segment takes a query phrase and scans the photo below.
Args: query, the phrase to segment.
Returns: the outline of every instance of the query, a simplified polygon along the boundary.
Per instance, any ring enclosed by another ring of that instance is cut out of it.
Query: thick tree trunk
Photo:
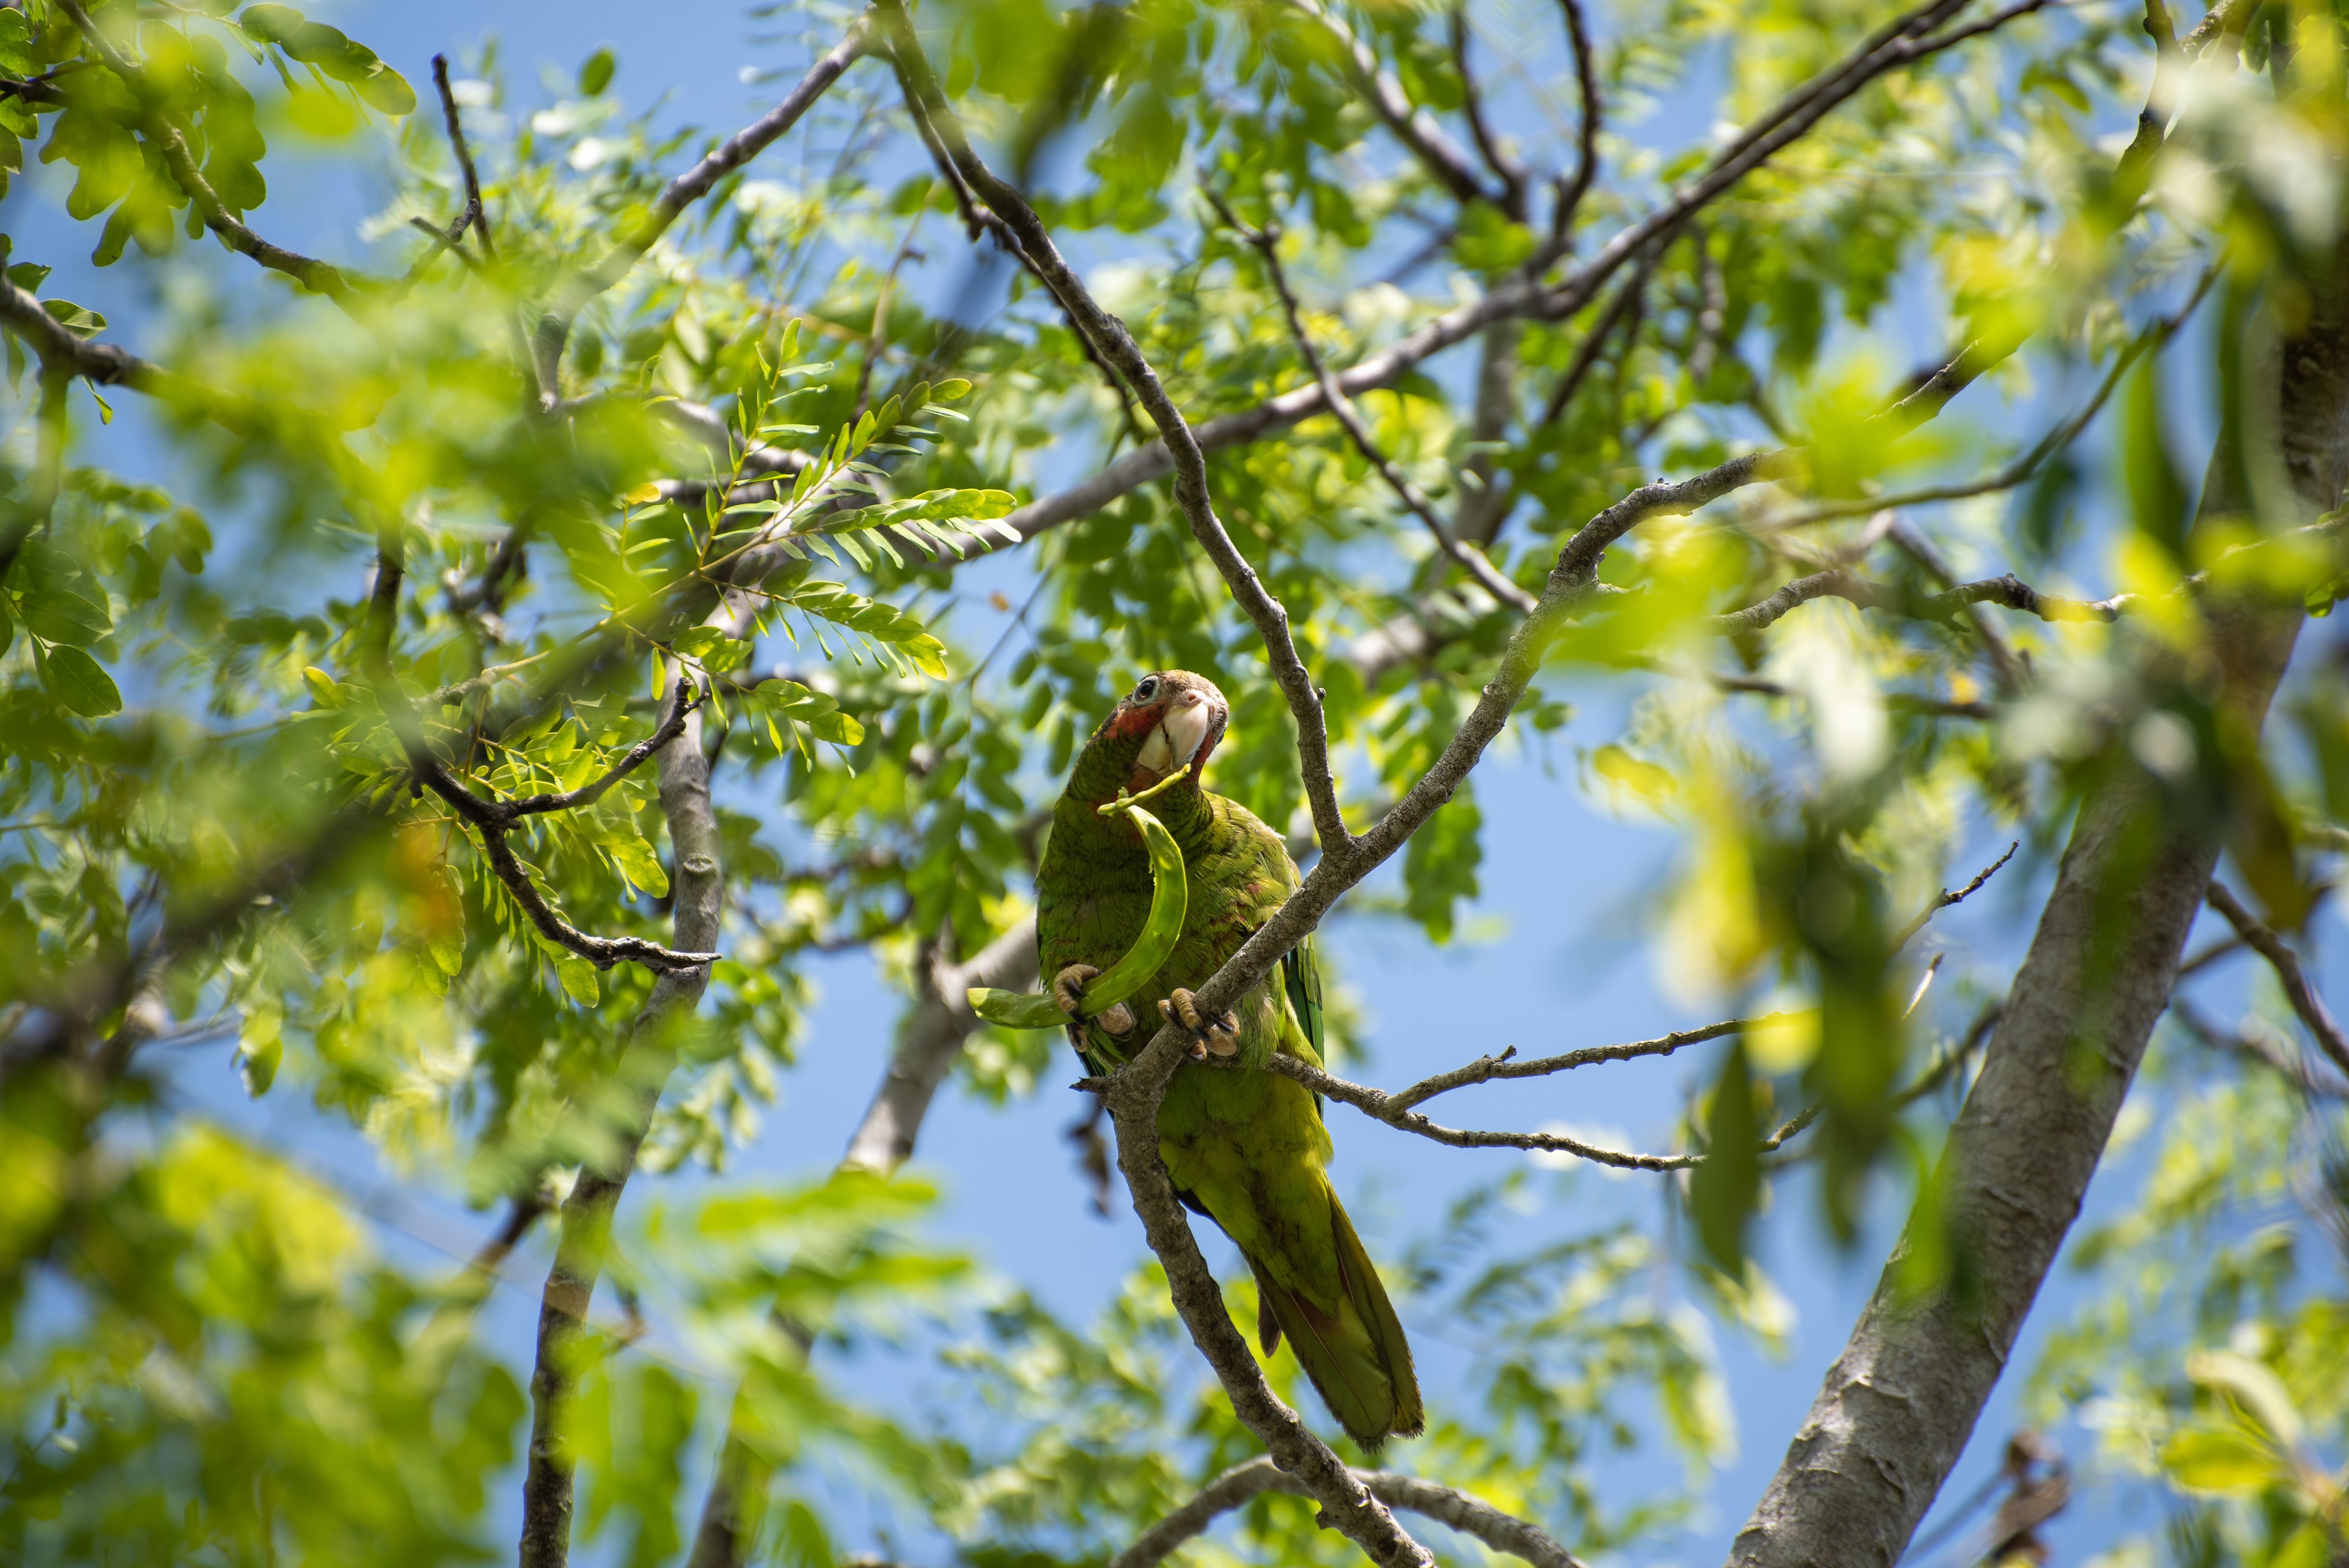
[[[2084,803],[2053,891],[1979,1077],[1957,1118],[1935,1178],[1935,1199],[1922,1203],[1782,1465],[1731,1552],[1736,1568],[1895,1564],[1956,1460],[2013,1348],[2019,1328],[2080,1204],[2156,1019],[2166,1004],[2184,941],[2220,854],[2220,824],[2171,812],[2142,773],[2116,767]],[[2204,490],[2202,520],[2248,512],[2254,490],[2271,517],[2292,502],[2312,516],[2337,504],[2349,464],[2349,251],[2309,288],[2299,327],[2247,355],[2242,467],[2214,458]],[[2298,606],[2213,592],[2203,599],[2226,727],[2238,745],[2251,747],[2302,618]],[[1948,1282],[1918,1292],[1907,1267],[1931,1226],[1949,1240]]]

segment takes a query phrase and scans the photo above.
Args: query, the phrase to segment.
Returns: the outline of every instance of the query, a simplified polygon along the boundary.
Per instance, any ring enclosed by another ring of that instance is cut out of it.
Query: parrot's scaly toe
[[[1099,1015],[1096,1022],[1113,1037],[1123,1038],[1133,1033],[1135,1026],[1133,1014],[1125,1003],[1122,1002],[1112,1005]]]
[[[1179,1022],[1195,1035],[1191,1052],[1193,1059],[1203,1059],[1210,1054],[1226,1058],[1237,1053],[1238,1045],[1238,1021],[1235,1012],[1226,1012],[1219,1020],[1209,1020],[1198,1010],[1193,992],[1176,987],[1160,1005],[1161,1015]]]
[[[1050,988],[1055,1003],[1072,1019],[1078,1017],[1082,987],[1102,971],[1093,966],[1079,963],[1066,966],[1054,976]]]

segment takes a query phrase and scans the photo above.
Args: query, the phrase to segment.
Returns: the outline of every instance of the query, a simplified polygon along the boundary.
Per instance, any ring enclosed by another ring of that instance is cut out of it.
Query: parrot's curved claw
[[[1100,970],[1092,965],[1076,963],[1065,967],[1054,976],[1050,988],[1053,1000],[1062,1012],[1073,1019],[1078,1018],[1081,992],[1084,985],[1101,973]]]
[[[1227,1058],[1237,1053],[1239,1023],[1236,1012],[1226,1011],[1220,1019],[1209,1020],[1198,1011],[1193,992],[1176,987],[1160,1005],[1161,1016],[1180,1022],[1195,1037],[1191,1054],[1194,1059],[1203,1059],[1209,1054]]]

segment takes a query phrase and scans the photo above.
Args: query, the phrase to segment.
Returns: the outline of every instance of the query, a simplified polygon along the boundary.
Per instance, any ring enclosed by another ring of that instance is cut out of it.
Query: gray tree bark
[[[532,1385],[533,1418],[523,1492],[524,1516],[519,1549],[520,1568],[566,1568],[574,1503],[574,1466],[562,1448],[560,1428],[573,1386],[564,1351],[582,1330],[604,1260],[613,1215],[677,1058],[663,1024],[674,1013],[697,1008],[710,972],[707,966],[662,973],[635,1022],[616,1075],[627,1099],[626,1122],[612,1129],[616,1146],[607,1160],[582,1170],[563,1207],[557,1256],[543,1290]],[[722,905],[719,832],[711,800],[699,711],[659,754],[659,794],[673,846],[673,938],[684,951],[715,951]]]
[[[2053,891],[1979,1076],[1958,1116],[1933,1181],[1786,1457],[1730,1552],[1735,1568],[1895,1564],[1961,1451],[2083,1198],[2155,1022],[2166,1004],[2187,934],[2220,854],[2222,824],[2167,804],[2146,776],[2123,763],[2084,800]],[[2244,461],[2230,462],[2226,436],[2210,465],[2196,527],[2251,512],[2310,519],[2336,506],[2349,471],[2349,248],[2321,275],[2304,278],[2296,325],[2260,330],[2246,354],[2243,406],[2228,413]],[[2303,616],[2299,604],[2214,589],[2199,596],[2209,635],[2205,674],[2218,682],[2223,734],[2239,755],[2251,751]],[[1908,1274],[1910,1259],[1944,1237],[1951,1253],[1945,1282],[1920,1292]]]

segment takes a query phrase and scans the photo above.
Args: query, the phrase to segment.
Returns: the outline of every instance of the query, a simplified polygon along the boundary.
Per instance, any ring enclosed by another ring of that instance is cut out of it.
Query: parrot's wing
[[[1283,983],[1288,1002],[1310,1048],[1316,1066],[1323,1064],[1323,1012],[1321,982],[1312,939],[1309,935],[1281,960]]]

